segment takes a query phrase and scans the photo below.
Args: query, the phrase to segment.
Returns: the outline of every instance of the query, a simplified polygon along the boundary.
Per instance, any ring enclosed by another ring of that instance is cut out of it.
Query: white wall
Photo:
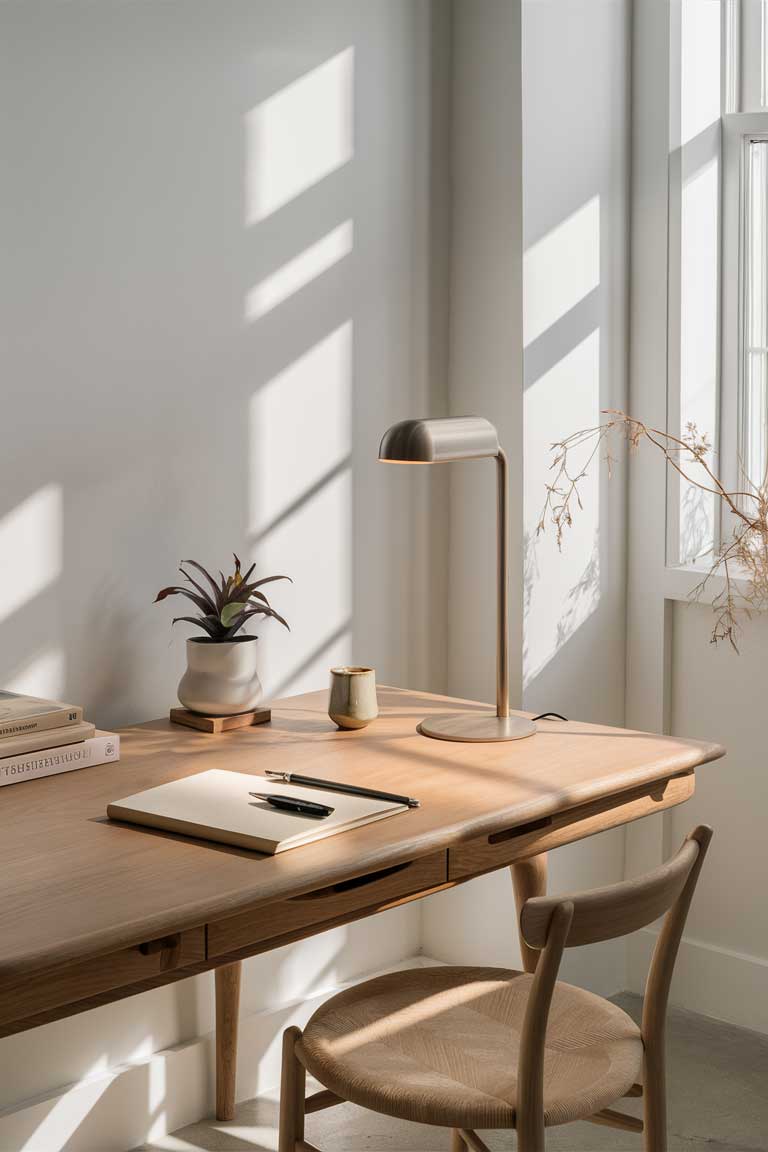
[[[711,824],[715,833],[702,871],[684,935],[671,993],[673,1003],[702,1014],[768,1033],[768,923],[764,890],[768,861],[764,822],[768,801],[768,781],[761,727],[764,711],[764,670],[768,631],[768,619],[761,612],[746,624],[738,655],[729,646],[712,647],[710,640],[713,621],[710,606],[679,603],[672,608],[670,657],[671,729],[674,734],[718,741],[727,748],[727,758],[698,770],[695,795],[688,803],[665,814],[663,833],[664,853],[671,854],[697,823]],[[641,990],[655,933],[651,928],[635,937],[630,953],[630,987]]]
[[[20,519],[33,561],[2,577],[20,596],[15,614],[3,621],[2,680],[37,683],[82,699],[99,722],[113,724],[156,715],[171,702],[184,660],[182,632],[170,633],[171,608],[150,603],[183,556],[225,566],[233,547],[258,560],[261,571],[288,571],[297,583],[274,591],[294,631],[264,626],[265,668],[269,689],[297,689],[322,682],[329,664],[349,656],[378,663],[382,679],[408,680],[409,636],[407,547],[413,480],[376,466],[377,439],[390,420],[429,403],[431,333],[426,307],[431,239],[424,227],[430,192],[430,9],[428,3],[270,3],[166,3],[44,3],[2,5],[3,187],[3,310],[6,326],[1,533]],[[296,259],[308,282],[259,316],[255,288],[275,298],[274,274]],[[326,271],[313,272],[301,253],[340,227],[349,241]]]
[[[384,683],[436,682],[427,602],[436,620],[440,604],[431,590],[431,553],[411,552],[412,530],[430,490],[411,470],[379,469],[375,457],[381,432],[395,419],[434,408],[445,317],[433,285],[433,256],[446,248],[439,226],[440,175],[447,13],[427,0],[330,0],[322,5],[292,0],[139,3],[37,0],[0,5],[0,148],[3,157],[0,232],[4,361],[0,434],[0,683],[82,701],[89,717],[105,727],[161,715],[173,701],[184,658],[184,626],[171,632],[171,609],[151,602],[185,556],[226,567],[231,549],[258,561],[261,573],[288,572],[296,583],[275,589],[274,602],[293,624],[290,635],[269,624],[262,629],[264,679],[271,694],[322,686],[332,663],[372,662]],[[211,1029],[212,977],[205,976],[0,1042],[0,1109],[138,1058]],[[409,908],[248,963],[242,1004],[246,1015],[414,953],[418,946],[419,909]]]
[[[600,408],[624,406],[626,393],[627,303],[629,4],[624,0],[522,0],[522,93],[514,88],[512,71],[521,59],[515,44],[516,4],[459,4],[456,28],[454,109],[454,267],[451,308],[453,410],[481,411],[498,420],[513,461],[511,526],[513,585],[512,661],[525,707],[621,725],[624,717],[624,474],[610,480],[595,467],[585,508],[559,555],[551,532],[534,539],[543,503],[552,441],[598,422]],[[456,469],[451,482],[451,690],[488,701],[494,696],[493,477],[478,464],[470,484],[469,469]],[[428,954],[464,962],[518,962],[509,876],[500,872],[425,902],[424,945]],[[551,890],[603,883],[623,876],[624,832],[619,830],[550,855]],[[625,984],[625,953],[620,944],[569,956],[571,976],[603,991],[615,991]],[[523,247],[522,328],[516,310],[518,242]]]
[[[768,869],[768,847],[765,834],[765,815],[768,810],[768,777],[762,732],[765,654],[768,649],[768,618],[760,613],[747,623],[738,655],[728,646],[711,646],[712,617],[708,606],[675,605],[672,634],[672,731],[681,735],[693,733],[699,738],[721,741],[728,749],[728,758],[698,772],[696,794],[689,803],[669,813],[669,838],[675,847],[697,823],[710,823],[716,831],[685,930],[689,948],[698,954],[694,971],[692,958],[687,960],[685,974],[675,989],[676,998],[690,1008],[768,1032],[768,917],[763,886]]]

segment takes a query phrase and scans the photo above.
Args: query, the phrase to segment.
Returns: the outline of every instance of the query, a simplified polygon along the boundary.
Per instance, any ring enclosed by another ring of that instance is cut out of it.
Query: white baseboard
[[[768,1034],[768,960],[729,950],[692,938],[682,938],[670,998],[671,1004],[709,1017]],[[644,929],[630,938],[628,963],[629,991],[642,993],[652,952],[658,933],[652,929]]]
[[[0,1150],[12,1152],[125,1152],[211,1114],[214,1102],[214,1035],[209,1034],[155,1054],[140,1062],[122,1066],[0,1112]],[[320,1004],[341,989],[339,985],[300,1002],[288,1003],[241,1019],[239,1032],[237,1098],[247,1099],[274,1089],[279,1084],[282,1029],[290,1025],[302,1026]],[[416,955],[385,970],[389,971],[439,963],[427,957]]]

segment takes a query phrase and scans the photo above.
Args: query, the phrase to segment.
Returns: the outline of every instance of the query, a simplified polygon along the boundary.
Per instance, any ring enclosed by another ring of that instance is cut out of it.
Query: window
[[[768,482],[768,0],[683,0],[672,8],[672,44],[679,44],[679,99],[673,100],[670,124],[669,205],[668,426],[682,437],[691,423],[714,445],[716,469],[728,490],[747,491]],[[672,472],[668,475],[667,565],[703,564],[733,528],[719,503]],[[693,479],[706,479],[689,463]]]
[[[744,169],[743,226],[745,260],[742,285],[743,301],[742,341],[744,349],[741,389],[743,408],[741,455],[745,476],[753,486],[759,487],[765,480],[767,457],[766,429],[768,412],[766,387],[768,360],[768,349],[766,276],[768,257],[766,226],[766,212],[768,197],[768,138],[748,138],[745,142]]]
[[[725,117],[725,154],[723,288],[722,435],[723,464],[729,486],[749,490],[765,484],[768,465],[768,112],[730,115]]]

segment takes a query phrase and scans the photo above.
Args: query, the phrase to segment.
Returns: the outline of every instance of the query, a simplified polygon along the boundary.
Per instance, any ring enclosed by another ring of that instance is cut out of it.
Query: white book
[[[82,768],[119,760],[120,737],[115,734],[97,731],[94,736],[81,742],[19,755],[0,758],[0,786],[8,785],[76,770]]]
[[[108,805],[107,812],[111,818],[272,854],[311,843],[409,809],[405,805],[321,789],[282,783],[256,775],[213,769],[152,788]],[[335,809],[331,815],[320,819],[279,810],[252,796],[251,791],[298,797],[327,805]]]

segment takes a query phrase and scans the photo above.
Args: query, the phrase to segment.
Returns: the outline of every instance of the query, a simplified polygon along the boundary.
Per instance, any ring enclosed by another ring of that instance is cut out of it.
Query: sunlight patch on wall
[[[598,606],[600,592],[599,525],[600,468],[596,459],[579,487],[584,505],[575,517],[560,553],[551,524],[537,539],[536,532],[545,497],[545,485],[553,478],[549,469],[552,442],[599,423],[600,391],[600,342],[597,328],[526,391],[524,399],[524,442],[526,446],[526,486],[524,496],[525,545],[523,682],[526,687]]]
[[[300,586],[276,585],[270,595],[279,611],[284,610],[291,626],[290,635],[273,622],[264,625],[267,678],[272,686],[289,684],[292,692],[327,683],[327,669],[332,663],[349,659],[348,623],[352,613],[352,492],[350,466],[352,427],[352,323],[345,322],[253,395],[250,411],[250,522],[255,558],[262,574],[287,573],[295,578],[304,573]]]
[[[348,161],[353,153],[353,105],[354,49],[349,47],[270,97],[249,112],[246,118],[246,223],[251,224],[264,219]]]
[[[7,690],[29,695],[35,695],[51,699],[61,699],[64,692],[65,659],[63,651],[58,648],[51,648],[36,655],[14,672],[10,678],[3,686]]]
[[[251,478],[250,526],[255,534],[272,523],[348,456],[351,450],[351,369],[352,325],[348,321],[317,344],[257,392],[251,400],[251,444],[255,450]]]
[[[247,295],[245,301],[245,321],[253,321],[264,315],[351,253],[353,246],[353,221],[347,220],[261,281]]]
[[[295,585],[277,584],[266,590],[275,607],[286,616],[291,629],[289,634],[276,622],[269,621],[250,630],[261,636],[264,659],[262,680],[268,697],[279,686],[283,695],[327,687],[330,666],[351,662],[350,621],[352,613],[352,482],[350,469],[346,468],[305,500],[252,550],[250,560],[258,561],[258,574],[285,573],[294,577]]]
[[[148,1113],[151,1118],[151,1123],[148,1135],[149,1140],[162,1138],[166,1133],[168,1126],[166,1120],[167,1086],[166,1065],[165,1060],[149,1060],[146,1066],[148,1075],[147,1106]]]
[[[536,339],[600,284],[600,202],[596,195],[526,250],[523,259],[524,300],[523,307],[523,339],[526,346]]]
[[[48,588],[59,578],[62,568],[62,491],[58,484],[49,484],[34,493],[0,519],[0,621],[5,620]]]
[[[64,1149],[75,1136],[104,1094],[109,1088],[117,1073],[89,1081],[81,1081],[55,1101],[35,1130],[20,1148],[20,1152],[38,1152],[42,1149]]]

